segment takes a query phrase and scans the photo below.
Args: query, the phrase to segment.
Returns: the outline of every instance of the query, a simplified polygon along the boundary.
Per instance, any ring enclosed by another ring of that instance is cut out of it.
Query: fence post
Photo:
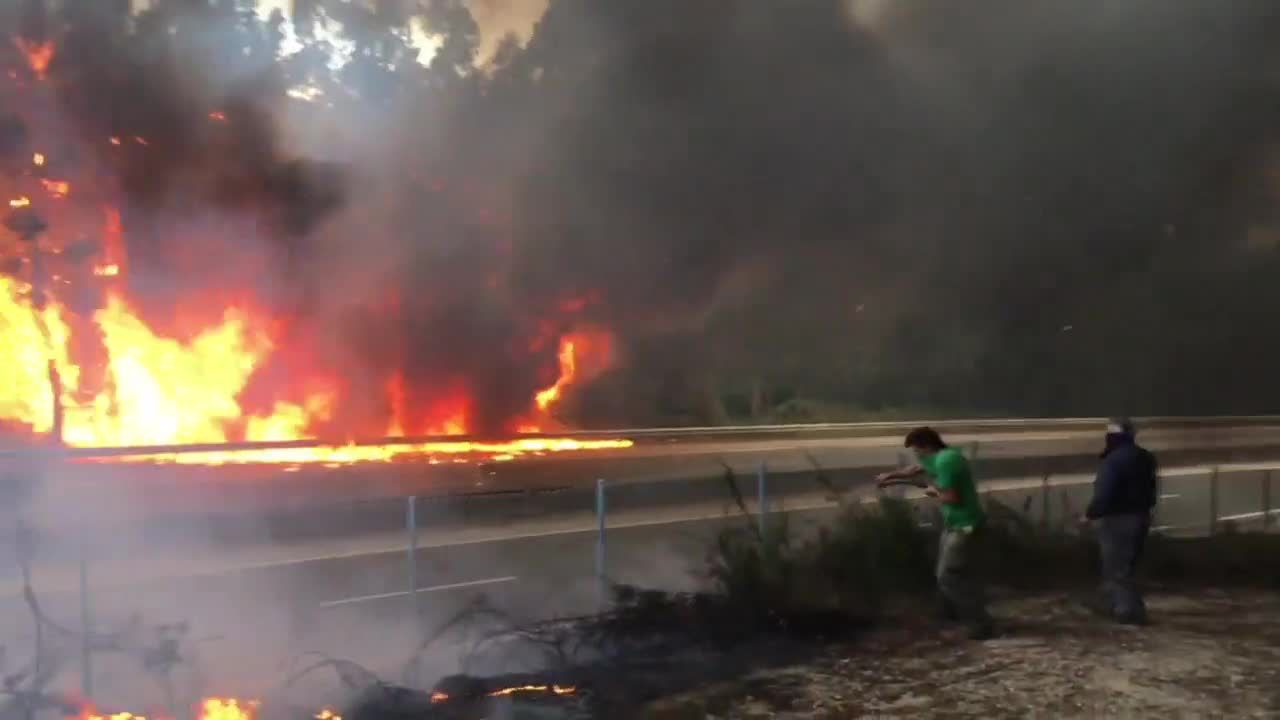
[[[1219,490],[1218,473],[1220,472],[1216,466],[1211,471],[1210,475],[1209,500],[1209,535],[1212,536],[1216,534],[1218,518]]]
[[[79,564],[79,587],[82,643],[81,648],[82,658],[81,673],[82,695],[87,700],[93,698],[93,672],[92,668],[93,632],[89,592],[87,549],[83,536],[80,543]]]
[[[1271,525],[1271,490],[1273,470],[1266,470],[1263,475],[1262,484],[1262,527],[1264,532],[1270,529]]]
[[[418,539],[417,496],[409,496],[406,500],[406,531],[408,535],[407,564],[407,596],[415,618],[421,626],[421,614],[417,598],[418,591],[417,564]],[[405,683],[410,687],[417,687],[421,678],[420,657],[416,657],[405,669]]]
[[[897,465],[899,469],[904,468],[911,464],[912,464],[907,455],[900,451],[897,454]],[[901,485],[895,485],[891,496],[900,499],[905,497],[906,493],[905,487]]]
[[[595,560],[595,571],[597,579],[597,586],[598,602],[601,608],[607,606],[608,594],[608,589],[606,577],[606,523],[607,512],[606,497],[606,479],[597,479],[596,486],[596,511],[598,527]]]
[[[408,534],[407,579],[407,588],[411,606],[417,608],[416,598],[418,590],[417,567],[418,536],[417,513],[417,496],[408,496],[406,510],[406,529]]]
[[[1047,532],[1050,528],[1051,523],[1050,514],[1050,506],[1051,502],[1050,489],[1050,481],[1051,475],[1047,470],[1042,475],[1041,490],[1042,522],[1042,529]]]
[[[768,511],[767,496],[767,468],[766,463],[762,462],[758,464],[757,473],[758,517],[760,536],[764,538],[767,528],[767,515]]]

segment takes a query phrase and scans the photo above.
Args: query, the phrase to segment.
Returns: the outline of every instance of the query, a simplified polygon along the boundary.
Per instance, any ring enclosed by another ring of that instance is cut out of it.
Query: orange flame
[[[136,715],[129,712],[125,712],[110,714],[100,714],[91,708],[86,708],[77,718],[77,720],[148,720],[147,716],[143,715]]]
[[[490,697],[499,697],[508,696],[521,693],[530,693],[534,692],[547,693],[551,693],[557,695],[568,695],[576,692],[576,688],[571,686],[547,685],[527,685],[502,689],[490,693]]]
[[[242,303],[231,303],[219,318],[165,332],[147,322],[125,294],[125,282],[100,283],[108,289],[98,309],[88,317],[70,310],[57,291],[75,279],[64,263],[43,269],[47,276],[20,280],[0,275],[0,424],[18,424],[41,436],[57,432],[56,440],[75,447],[159,446],[216,444],[234,441],[291,442],[302,440],[331,420],[339,403],[338,385],[315,384],[282,398],[262,397],[254,386],[254,406],[242,405],[242,397],[259,371],[267,366],[282,334],[271,318]],[[330,444],[321,446],[180,453],[165,447],[127,459],[141,462],[220,463],[345,464],[417,456],[466,462],[482,456],[496,462],[527,455],[632,447],[631,440],[582,440],[570,438],[526,438],[503,442],[448,441],[395,443],[382,445]],[[468,432],[474,409],[466,384],[439,389],[426,400],[406,392],[404,378],[396,374],[385,387],[393,410],[386,426],[391,435],[463,435]],[[532,398],[537,413],[547,414],[574,384],[589,379],[600,342],[593,335],[576,333],[561,340],[558,381]],[[100,278],[129,277],[130,265],[119,211],[109,205],[103,208],[102,249],[85,268]],[[34,72],[43,78],[54,59],[54,44],[16,41]],[[233,701],[213,700],[202,720],[245,720],[225,713],[244,709]],[[53,198],[71,198],[72,181],[40,178],[43,189]],[[67,257],[56,230],[50,232],[36,251]],[[74,227],[64,234],[73,241],[94,234],[74,225],[84,213],[72,211],[65,214]],[[146,138],[123,133],[108,138],[111,146],[122,146],[123,138],[145,147]],[[8,200],[11,209],[31,207],[32,199],[23,195]],[[50,158],[40,151],[31,156],[34,167],[45,167]],[[212,121],[227,121],[226,113],[216,110],[207,114]],[[97,187],[83,194],[78,184],[75,200],[96,195]],[[562,311],[577,312],[584,304],[574,301]],[[42,273],[40,262],[25,267]]]
[[[446,702],[451,698],[447,693],[436,691],[431,694],[430,699],[431,702],[436,704]]]
[[[597,329],[578,330],[561,338],[558,352],[559,376],[554,384],[538,392],[534,398],[536,411],[544,416],[555,406],[562,401],[566,390],[573,385],[588,381],[612,367],[615,361],[613,336],[606,331]]]
[[[233,698],[207,698],[202,703],[199,710],[198,720],[256,720],[259,702],[250,700],[246,702]]]
[[[545,412],[553,405],[559,401],[565,388],[574,382],[577,373],[576,360],[576,348],[574,340],[570,338],[562,341],[558,355],[560,366],[560,375],[555,384],[537,393],[535,397],[535,402],[539,410]]]
[[[40,79],[44,79],[55,55],[55,45],[50,41],[38,43],[30,42],[22,38],[14,38],[14,42],[20,51],[24,55],[31,70]]]

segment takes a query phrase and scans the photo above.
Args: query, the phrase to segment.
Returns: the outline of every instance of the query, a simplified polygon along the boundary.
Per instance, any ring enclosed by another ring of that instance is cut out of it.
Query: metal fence
[[[1174,468],[1163,471],[1157,524],[1164,532],[1217,533],[1228,526],[1269,532],[1274,526],[1277,471],[1280,464]],[[560,530],[548,530],[544,535],[560,533],[591,542],[591,564],[576,572],[593,583],[599,607],[607,604],[612,583],[621,569],[614,553],[614,534],[623,529],[643,526],[646,522],[659,526],[709,522],[725,516],[724,512],[687,513],[676,519],[655,520],[643,518],[645,511],[616,506],[615,495],[636,483],[612,483],[604,477],[595,481],[590,505],[582,495],[565,501],[583,502],[578,520]],[[402,580],[399,589],[371,588],[371,592],[317,600],[315,610],[322,611],[402,598],[411,612],[419,611],[427,594],[516,583],[522,579],[513,573],[495,577],[444,583],[424,574],[422,536],[432,522],[423,511],[425,498],[410,496],[393,502],[401,503],[403,522],[400,549]],[[1066,523],[1083,510],[1091,490],[1089,476],[1045,474],[1041,477],[991,480],[980,484],[983,495],[1023,512],[1045,527]],[[831,512],[837,505],[828,497],[778,492],[770,487],[770,469],[762,462],[754,467],[754,492],[743,492],[743,502],[763,534],[770,518],[784,514]],[[77,601],[81,636],[85,638],[80,657],[82,693],[91,697],[95,686],[94,655],[100,651],[91,641],[95,625],[91,563],[83,552],[78,563]],[[975,464],[979,461],[980,446],[975,443],[966,449]],[[434,548],[433,553],[456,547],[447,543]],[[497,532],[495,540],[474,540],[480,542],[507,542]]]

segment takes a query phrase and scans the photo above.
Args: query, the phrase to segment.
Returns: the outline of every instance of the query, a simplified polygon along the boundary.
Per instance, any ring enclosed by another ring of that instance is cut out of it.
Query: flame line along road
[[[863,469],[892,464],[902,451],[900,435],[868,437],[709,439],[638,445],[628,449],[530,459],[478,467],[401,462],[363,464],[333,468],[306,467],[290,474],[269,466],[191,466],[79,463],[8,468],[11,476],[38,478],[35,502],[94,508],[98,515],[116,513],[132,522],[163,514],[225,514],[297,511],[335,503],[369,501],[413,495],[433,497],[588,487],[601,477],[616,483],[663,482],[663,489],[650,494],[685,501],[690,480],[720,478],[726,461],[738,472],[752,472],[757,463],[766,462],[773,473],[812,472],[811,457],[828,470]],[[957,445],[981,442],[980,457],[984,475],[992,476],[992,465],[1016,459],[1073,457],[1092,465],[1101,438],[1095,430],[959,433],[947,437]],[[1157,451],[1183,453],[1197,449],[1229,456],[1232,449],[1280,447],[1280,426],[1254,426],[1233,428],[1165,429],[1144,433],[1144,442]],[[57,508],[37,506],[33,515],[58,518]],[[1170,462],[1201,462],[1201,458],[1171,457]]]

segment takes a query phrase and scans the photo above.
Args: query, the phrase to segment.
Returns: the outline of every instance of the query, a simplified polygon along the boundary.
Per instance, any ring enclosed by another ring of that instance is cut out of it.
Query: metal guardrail
[[[81,459],[218,452],[254,451],[355,446],[397,446],[447,442],[502,442],[514,439],[541,439],[563,437],[590,439],[627,439],[649,442],[712,438],[830,435],[860,437],[899,435],[923,424],[952,433],[977,433],[1001,430],[1058,431],[1101,429],[1108,420],[1104,418],[1057,418],[993,419],[922,420],[885,422],[832,423],[674,428],[647,428],[573,431],[560,434],[532,434],[509,438],[492,438],[470,435],[379,438],[348,442],[317,440],[188,444],[160,446],[104,447],[73,447],[53,446],[0,450],[0,460]],[[1204,427],[1237,427],[1280,426],[1280,415],[1263,416],[1143,417],[1133,419],[1141,430],[1150,430]]]

